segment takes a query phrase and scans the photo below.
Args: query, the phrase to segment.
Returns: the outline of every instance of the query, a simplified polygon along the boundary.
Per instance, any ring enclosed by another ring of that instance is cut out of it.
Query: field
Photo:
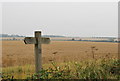
[[[42,47],[42,62],[46,69],[48,67],[52,60],[60,64],[64,63],[73,62],[81,62],[94,59],[114,58],[117,58],[118,54],[118,43],[100,42],[92,42],[74,41],[53,41],[49,44],[43,44]],[[29,69],[26,69],[27,66],[28,68],[30,64],[32,67],[32,72],[34,72],[33,68],[34,66],[34,45],[30,44],[29,45],[25,45],[23,41],[2,41],[2,67],[4,68],[3,71],[5,71],[5,70],[9,72],[10,68],[14,66],[14,68],[17,68],[17,66],[22,66],[23,69],[25,66],[25,71]]]
[[[43,44],[42,47],[42,51],[43,49],[42,54],[43,64],[48,63],[49,63],[49,61],[54,59],[55,60],[58,62],[71,61],[77,61],[89,59],[92,59],[92,55],[91,50],[94,45],[98,50],[95,50],[95,58],[102,58],[106,56],[107,54],[110,57],[116,57],[118,53],[118,44],[116,43],[112,43],[96,42],[87,42],[71,41],[53,41],[49,44]],[[34,45],[30,44],[29,45],[25,45],[23,41],[3,41],[2,44],[2,52],[3,56],[2,54],[3,59],[2,57],[3,63],[3,67],[12,66],[21,65],[30,64],[34,64]]]

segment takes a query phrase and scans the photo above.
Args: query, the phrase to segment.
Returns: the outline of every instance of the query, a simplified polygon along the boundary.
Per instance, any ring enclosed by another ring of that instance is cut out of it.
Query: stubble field
[[[118,45],[117,43],[101,42],[90,42],[74,41],[53,41],[49,44],[42,44],[42,62],[43,64],[47,64],[51,62],[49,61],[54,61],[60,63],[65,62],[76,61],[80,61],[93,59],[93,53],[94,55],[94,59],[105,58],[116,58],[118,54]],[[30,44],[26,45],[23,41],[2,41],[2,65],[3,67],[14,66],[24,65],[29,64],[34,65],[34,45]]]

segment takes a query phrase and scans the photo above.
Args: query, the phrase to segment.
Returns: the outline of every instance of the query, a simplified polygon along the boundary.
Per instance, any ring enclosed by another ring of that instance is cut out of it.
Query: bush
[[[51,61],[53,62],[51,62],[53,66],[52,69],[50,66],[48,69],[44,69],[40,70],[41,71],[37,74],[35,74],[28,78],[31,79],[120,79],[120,61],[115,59],[107,59],[109,60],[104,59],[102,60],[96,60],[90,61],[80,62],[82,63],[75,62],[70,65],[71,64],[64,64],[66,65],[59,67],[61,66],[56,66],[55,62]]]

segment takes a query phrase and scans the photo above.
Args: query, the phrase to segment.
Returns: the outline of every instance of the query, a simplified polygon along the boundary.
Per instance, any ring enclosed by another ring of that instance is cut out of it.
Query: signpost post
[[[49,44],[50,42],[50,38],[41,37],[41,31],[35,31],[35,37],[25,37],[24,42],[26,44],[34,44],[35,46],[35,63],[36,73],[38,73],[42,68],[42,51],[41,44]]]

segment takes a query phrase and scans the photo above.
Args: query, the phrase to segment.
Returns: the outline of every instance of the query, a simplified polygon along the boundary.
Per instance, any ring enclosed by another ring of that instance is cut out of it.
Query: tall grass
[[[23,78],[30,79],[120,79],[120,60],[116,59],[101,59],[97,60],[93,60],[81,62],[72,62],[60,64],[58,64],[53,61],[51,61],[51,66],[45,69],[40,70],[37,74],[33,72],[33,69],[29,69],[29,72],[27,68],[26,73],[24,73],[23,68],[18,67],[17,69],[16,67],[16,72],[14,69],[10,69],[12,70],[8,72],[3,72],[3,74],[2,78],[5,79],[10,79],[19,78],[20,80],[20,77],[15,77],[17,75],[14,75],[14,71],[20,76],[20,74],[24,74],[22,73],[26,74],[26,77]],[[22,75],[21,76],[22,79]]]
[[[120,59],[111,58],[110,59],[108,55],[105,55],[107,56],[102,58],[96,59],[95,55],[95,51],[99,50],[94,46],[92,46],[91,49],[92,56],[92,60],[79,61],[75,62],[67,62],[59,63],[55,62],[56,58],[55,60],[55,55],[58,53],[56,52],[53,53],[53,57],[52,60],[48,60],[50,61],[50,64],[44,64],[42,70],[41,70],[37,73],[33,73],[35,72],[33,64],[31,67],[30,65],[14,67],[3,68],[2,77],[4,79],[115,79],[120,80]]]
[[[120,69],[119,64],[120,66],[119,60],[113,59],[107,59],[109,60],[104,59],[102,60],[97,60],[97,61],[95,60],[82,62],[78,62],[68,63],[63,66],[57,66],[53,61],[52,63],[53,67],[52,68],[50,67],[46,69],[42,69],[38,74],[35,74],[28,78],[33,79],[120,79]],[[40,74],[42,76],[37,76]]]

